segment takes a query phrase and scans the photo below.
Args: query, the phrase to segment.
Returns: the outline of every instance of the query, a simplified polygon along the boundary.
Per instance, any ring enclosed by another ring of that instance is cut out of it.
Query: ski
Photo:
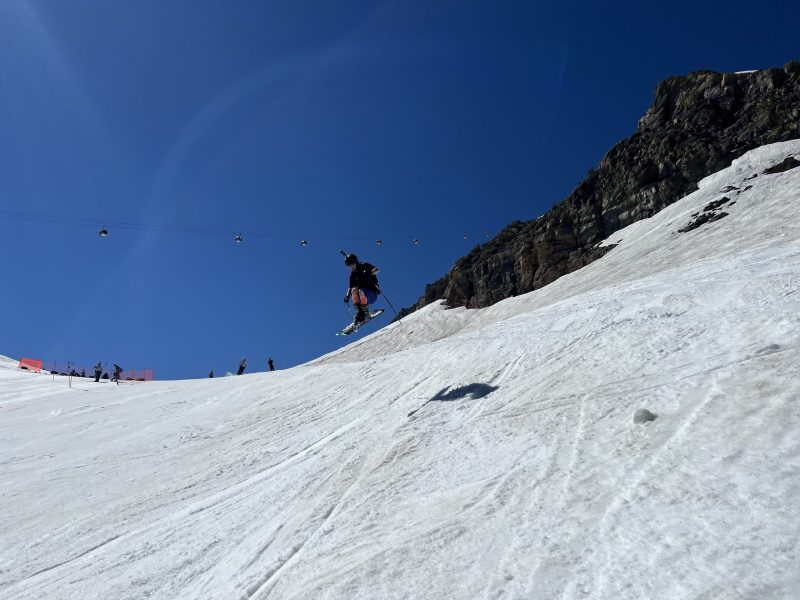
[[[340,331],[335,334],[347,336],[352,334],[356,332],[365,324],[374,318],[378,316],[384,312],[384,309],[378,309],[378,310],[370,312],[367,317],[363,322],[356,324],[355,322],[350,324]]]

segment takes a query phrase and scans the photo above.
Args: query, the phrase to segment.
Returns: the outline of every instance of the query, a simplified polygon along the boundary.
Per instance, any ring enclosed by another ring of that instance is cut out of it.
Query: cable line
[[[101,220],[82,217],[35,213],[26,211],[0,209],[0,218],[29,222],[74,226],[90,226],[98,228],[100,237],[107,237],[113,229],[170,233],[180,233],[198,235],[231,236],[233,231],[227,230],[171,225],[159,225],[127,221]],[[373,235],[350,235],[345,233],[309,235],[301,236],[288,233],[268,233],[252,231],[239,231],[234,236],[234,242],[241,243],[245,238],[280,239],[288,239],[299,240],[300,246],[305,248],[314,240],[339,240],[343,238],[354,240],[369,240],[381,247],[385,240],[403,241],[414,246],[423,245],[423,238],[409,234],[384,235],[378,238]],[[428,234],[427,239],[437,239],[462,237],[466,241],[471,235],[467,233],[444,233],[440,232]],[[482,236],[478,234],[474,238],[490,237],[486,231]]]

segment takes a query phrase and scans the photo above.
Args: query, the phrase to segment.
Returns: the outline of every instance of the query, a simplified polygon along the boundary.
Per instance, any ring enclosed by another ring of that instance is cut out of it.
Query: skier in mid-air
[[[343,301],[347,304],[352,299],[356,312],[351,330],[356,328],[373,316],[369,311],[369,305],[375,302],[380,292],[376,275],[380,270],[368,262],[360,262],[355,254],[346,254],[344,262],[350,270],[349,287]]]

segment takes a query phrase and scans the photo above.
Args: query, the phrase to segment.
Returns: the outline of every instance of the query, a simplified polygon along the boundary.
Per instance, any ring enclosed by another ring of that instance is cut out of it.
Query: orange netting
[[[147,369],[137,370],[132,370],[121,371],[120,381],[154,381],[154,369]]]
[[[24,369],[39,372],[43,369],[42,368],[43,364],[41,360],[26,358],[21,358],[19,365],[20,369]]]

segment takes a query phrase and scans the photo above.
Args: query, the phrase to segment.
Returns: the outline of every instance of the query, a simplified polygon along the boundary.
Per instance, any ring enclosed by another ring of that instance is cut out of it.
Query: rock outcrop
[[[428,286],[416,304],[401,311],[402,316],[442,298],[448,306],[485,307],[506,298],[534,290],[601,257],[609,248],[599,249],[596,245],[615,231],[651,215],[697,189],[697,183],[706,176],[730,165],[732,160],[761,145],[800,138],[800,63],[793,61],[780,68],[735,74],[701,71],[667,79],[657,86],[654,102],[638,124],[636,133],[615,145],[588,176],[567,198],[537,220],[511,223],[493,239],[457,261],[446,276]]]

